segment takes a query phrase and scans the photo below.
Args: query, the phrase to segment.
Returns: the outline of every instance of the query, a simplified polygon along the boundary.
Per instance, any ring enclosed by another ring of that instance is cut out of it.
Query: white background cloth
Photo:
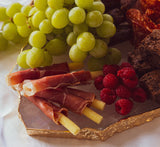
[[[0,147],[64,147],[62,146],[69,147],[73,147],[77,146],[90,147],[90,146],[97,147],[160,147],[160,118],[155,118],[152,122],[136,127],[115,135],[109,139],[104,142],[100,141],[80,140],[72,139],[52,138],[42,137],[31,137],[27,135],[25,128],[23,124],[18,117],[17,111],[18,101],[17,95],[7,86],[5,78],[6,76],[14,65],[19,51],[20,51],[20,46],[13,47],[11,45],[9,50],[4,52],[0,52]],[[17,0],[0,0],[0,5],[5,5]],[[30,2],[27,0],[19,0],[20,2],[26,4]]]

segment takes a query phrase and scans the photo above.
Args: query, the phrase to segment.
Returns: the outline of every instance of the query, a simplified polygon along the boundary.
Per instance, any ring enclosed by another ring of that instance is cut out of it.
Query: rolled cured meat
[[[11,72],[8,76],[8,84],[12,86],[13,85],[15,85],[23,82],[23,81],[28,79],[29,80],[37,79],[41,78],[45,76],[49,76],[53,75],[64,74],[70,72],[70,71],[69,67],[67,63],[61,63],[59,64],[53,64],[52,66],[44,67],[37,68],[24,70],[23,71],[19,71],[12,73]]]
[[[26,96],[25,97],[37,106],[43,113],[57,124],[60,124],[59,121],[61,113],[65,115],[67,115],[68,111],[66,108],[61,108],[49,102],[45,99],[34,96],[30,97]]]
[[[58,88],[60,89],[47,89],[36,93],[35,96],[44,98],[52,102],[54,102],[60,104],[61,106],[66,108],[73,112],[80,114],[82,114],[83,110],[91,103],[92,98],[84,99],[83,98],[72,94],[65,91],[65,90]]]
[[[71,73],[63,74],[59,75],[49,76],[39,79],[35,80],[28,80],[23,82],[22,84],[23,89],[23,93],[28,96],[32,96],[36,94],[37,92],[42,91],[46,89],[57,89],[57,88],[69,86],[74,85],[82,84],[88,81],[92,80],[92,79],[91,75],[89,71],[85,71],[84,70],[80,71]]]

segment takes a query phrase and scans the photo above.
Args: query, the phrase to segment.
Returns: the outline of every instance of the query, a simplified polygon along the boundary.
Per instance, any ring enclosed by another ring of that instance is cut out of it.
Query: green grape
[[[22,26],[26,24],[27,20],[27,18],[24,13],[18,12],[20,13],[16,13],[13,17],[13,22],[18,26]]]
[[[30,34],[29,39],[29,44],[34,47],[41,48],[45,45],[46,41],[46,37],[45,34],[39,31],[34,31]]]
[[[47,0],[34,0],[34,6],[38,9],[42,11],[46,9],[47,7]]]
[[[27,25],[21,26],[17,26],[17,30],[19,35],[24,38],[28,37],[32,31],[31,27],[26,24]]]
[[[53,31],[52,32],[56,35],[58,35],[64,33],[64,29],[57,29],[53,27]]]
[[[32,18],[32,23],[35,28],[39,28],[39,24],[45,19],[45,13],[42,11],[38,11],[32,16],[31,20]]]
[[[5,21],[9,19],[9,18],[6,14],[6,8],[5,7],[1,7],[0,5],[0,21]]]
[[[108,21],[104,21],[101,26],[100,25],[97,29],[96,27],[96,31],[99,37],[105,38],[109,38],[114,36],[116,32],[116,28],[114,24],[112,22]]]
[[[95,28],[100,26],[103,22],[103,17],[101,12],[97,11],[90,11],[92,12],[88,12],[87,15],[86,20],[86,24],[90,27],[94,27]]]
[[[39,48],[34,47],[30,50],[29,50],[26,56],[26,63],[32,68],[34,68],[42,66],[42,65],[44,61],[44,50]]]
[[[22,5],[19,3],[14,3],[10,5],[9,5],[6,10],[7,17],[8,16],[12,18],[16,13],[21,11]]]
[[[115,48],[109,48],[108,53],[106,57],[106,63],[114,64],[118,64],[121,60],[121,54],[120,50],[119,50]]]
[[[49,51],[44,51],[44,61],[42,65],[43,66],[48,66],[52,65],[53,61],[53,57],[47,52]]]
[[[0,35],[0,51],[5,50],[6,50],[6,49],[8,46],[8,42],[3,36],[1,32]]]
[[[69,20],[74,24],[79,24],[83,23],[86,17],[86,14],[83,8],[75,7],[73,8],[69,11]]]
[[[34,7],[29,11],[28,16],[30,17],[34,15],[38,10],[36,7]]]
[[[82,32],[87,32],[88,31],[88,27],[86,23],[81,23],[83,24],[76,24],[78,25],[74,24],[73,27],[73,32],[79,34],[84,33]]]
[[[45,48],[46,48],[49,53],[50,54],[54,56],[58,56],[64,54],[66,51],[67,47],[65,41],[61,40],[57,38],[54,39],[48,42]]]
[[[87,62],[87,66],[90,71],[98,71],[103,69],[103,67],[106,63],[104,58],[98,58],[98,59],[91,56],[88,60]]]
[[[91,7],[92,7],[94,0],[75,0],[75,4],[79,7],[86,9],[90,8]]]
[[[7,40],[13,40],[16,35],[17,37],[17,28],[15,24],[11,23],[7,23],[3,28],[3,33],[2,31],[3,37]]]
[[[28,53],[30,50],[29,48],[29,50],[25,50],[20,53],[17,58],[17,63],[20,67],[25,68],[23,69],[29,68],[29,64],[28,66],[26,62],[26,57]]]
[[[74,4],[74,0],[64,0],[64,3],[70,5]]]
[[[80,34],[77,39],[77,46],[78,46],[80,50],[88,52],[87,51],[93,50],[92,49],[94,48],[95,44],[95,37],[91,34],[93,33],[86,32],[84,32]]]
[[[113,17],[109,14],[103,14],[103,20],[105,21],[109,21],[113,23],[114,22]]]
[[[45,12],[46,17],[47,17],[50,21],[52,16],[56,10],[52,8],[48,7]]]
[[[68,34],[66,41],[69,46],[71,46],[76,43],[77,39],[77,35],[78,36],[76,33],[72,32]]]
[[[106,56],[106,55],[108,51],[108,47],[106,43],[102,40],[98,39],[96,39],[96,43],[94,48],[89,52],[90,54],[91,55],[96,58],[101,58],[105,56]]]
[[[74,62],[82,62],[86,59],[87,55],[87,52],[83,52],[82,49],[81,51],[75,43],[70,49],[69,54],[70,59]]]
[[[22,7],[21,10],[22,13],[26,15],[24,16],[28,16],[30,11],[31,11],[32,7],[33,6],[27,5],[26,5]]]
[[[11,20],[7,20],[3,22],[2,25],[1,30],[3,30],[4,26],[9,23],[12,23]]]
[[[73,31],[73,27],[69,25],[67,25],[64,30],[65,30],[65,32],[67,35],[71,32]]]
[[[58,29],[62,29],[63,28],[69,24],[68,13],[69,15],[69,10],[65,8],[61,8],[63,9],[56,10],[53,15],[51,21],[53,26]]]
[[[16,37],[15,35],[15,37],[12,41],[13,43],[18,44],[23,42],[23,39],[18,33]]]
[[[93,1],[93,6],[88,9],[88,11],[92,11],[96,10],[101,12],[103,14],[105,11],[105,5],[100,1],[95,1],[94,3]]]
[[[39,26],[39,30],[43,33],[48,34],[52,32],[53,31],[53,27],[51,23],[48,19],[44,19],[40,24]]]
[[[64,0],[48,0],[48,6],[54,9],[59,9],[63,8],[64,2]]]

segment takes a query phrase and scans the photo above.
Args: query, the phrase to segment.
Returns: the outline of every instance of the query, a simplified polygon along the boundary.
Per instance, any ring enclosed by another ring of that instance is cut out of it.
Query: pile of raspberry
[[[115,108],[118,113],[122,115],[126,115],[130,113],[133,107],[133,101],[143,103],[147,98],[146,92],[140,87],[139,88],[138,79],[136,73],[134,69],[130,63],[125,62],[120,65],[121,66],[115,65],[104,65],[103,70],[103,74],[105,75],[97,77],[94,82],[95,86],[98,90],[101,90],[100,93],[101,100],[105,102],[108,105],[110,105],[114,103],[115,101]]]

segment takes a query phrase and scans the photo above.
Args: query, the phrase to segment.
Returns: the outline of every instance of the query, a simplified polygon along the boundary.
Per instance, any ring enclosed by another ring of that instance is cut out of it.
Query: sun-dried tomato
[[[160,11],[155,10],[151,9],[147,9],[145,12],[145,13],[151,20],[157,24],[159,24],[160,22]]]

